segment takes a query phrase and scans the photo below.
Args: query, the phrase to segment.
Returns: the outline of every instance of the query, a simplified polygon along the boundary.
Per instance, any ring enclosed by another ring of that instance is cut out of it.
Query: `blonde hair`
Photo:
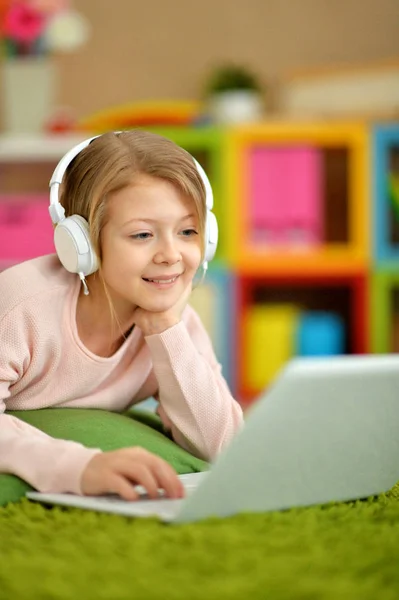
[[[191,155],[169,139],[156,134],[140,130],[132,130],[119,133],[109,132],[95,139],[77,155],[68,168],[65,174],[61,200],[67,217],[77,213],[88,221],[91,242],[100,262],[100,272],[102,255],[101,242],[101,232],[107,220],[107,200],[110,195],[132,184],[138,176],[144,174],[170,181],[186,196],[192,199],[198,219],[200,240],[204,254],[204,234],[206,217],[205,188]]]

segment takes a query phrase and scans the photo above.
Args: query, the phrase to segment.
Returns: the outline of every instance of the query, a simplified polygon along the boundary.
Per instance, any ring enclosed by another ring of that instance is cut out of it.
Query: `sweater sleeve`
[[[222,375],[220,366],[215,357],[211,342],[198,316],[191,307],[187,307],[182,321],[160,334],[145,337],[152,356],[155,374],[159,385],[158,396],[160,404],[159,414],[165,426],[170,429],[175,441],[185,449],[199,457],[208,460],[214,459],[242,425],[243,417],[240,405],[234,400]]]
[[[99,451],[95,449],[89,449],[77,443],[68,441],[55,439],[35,428],[14,417],[3,412],[0,416],[0,472],[13,474],[18,476],[40,492],[70,492],[78,494],[82,494],[80,482],[82,474],[88,462]],[[0,391],[4,384],[0,383]]]
[[[10,388],[18,382],[29,365],[33,349],[32,342],[26,335],[26,324],[22,320],[4,318],[0,324],[0,473],[7,473],[17,475],[36,489],[43,492],[66,492],[81,493],[80,479],[87,464],[99,450],[86,448],[79,443],[53,438],[36,428],[5,412],[7,398],[11,396]]]

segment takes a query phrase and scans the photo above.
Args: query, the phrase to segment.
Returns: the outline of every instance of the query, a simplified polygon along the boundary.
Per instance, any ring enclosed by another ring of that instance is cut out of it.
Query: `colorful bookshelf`
[[[369,334],[365,325],[369,311],[368,279],[365,273],[354,275],[326,275],[322,276],[300,275],[293,277],[260,274],[247,274],[236,277],[237,326],[236,343],[237,396],[245,403],[252,401],[262,390],[270,384],[280,367],[294,355],[301,354],[299,347],[300,342],[299,335],[302,317],[309,315],[333,318],[342,324],[341,344],[337,347],[335,343],[327,346],[325,354],[330,354],[333,347],[338,349],[333,353],[364,353],[369,351]],[[271,312],[267,318],[264,312],[271,308]],[[256,366],[252,368],[252,361],[256,361]],[[262,379],[267,372],[267,379]],[[336,337],[333,329],[332,334]]]
[[[271,384],[278,371],[292,356],[300,354],[363,353],[370,350],[370,338],[367,324],[369,311],[369,271],[371,250],[369,177],[370,169],[370,138],[367,126],[361,123],[294,123],[274,122],[233,128],[227,132],[225,161],[227,193],[229,208],[225,225],[227,233],[227,260],[236,275],[236,300],[237,304],[236,349],[237,395],[243,403],[251,402],[264,388]]]
[[[229,209],[227,215],[226,228],[229,233],[227,246],[229,259],[234,267],[249,273],[279,274],[292,275],[303,271],[317,275],[355,273],[366,268],[369,258],[369,210],[368,179],[369,143],[366,125],[356,123],[271,123],[236,128],[227,133],[226,160]],[[275,243],[257,230],[255,222],[261,212],[275,229],[284,221],[287,229],[294,233],[290,243],[285,240]],[[271,164],[279,164],[280,176],[277,182],[281,194],[275,193],[276,177],[267,181],[263,178],[263,199],[259,195],[253,180],[256,176],[256,159],[264,152],[263,171],[272,172]],[[278,163],[277,156],[286,152],[285,160]],[[305,169],[307,178],[305,182],[300,178]],[[275,214],[281,207],[279,221]]]

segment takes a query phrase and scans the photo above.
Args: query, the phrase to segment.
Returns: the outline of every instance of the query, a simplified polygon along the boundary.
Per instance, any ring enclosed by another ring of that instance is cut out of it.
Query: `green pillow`
[[[60,408],[45,409],[24,411],[9,411],[8,413],[32,425],[53,437],[79,442],[88,447],[95,447],[107,451],[132,446],[140,446],[158,455],[171,464],[179,474],[203,471],[208,468],[208,464],[185,451],[163,433],[162,422],[156,414],[143,410],[133,409],[124,414],[120,414],[96,409]],[[16,476],[7,474],[0,474],[0,506],[20,500],[32,487]]]

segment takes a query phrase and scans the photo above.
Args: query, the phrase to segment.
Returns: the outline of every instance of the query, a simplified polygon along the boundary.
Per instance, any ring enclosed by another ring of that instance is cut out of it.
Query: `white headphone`
[[[80,143],[71,149],[59,162],[54,171],[49,184],[50,188],[50,202],[49,211],[52,222],[55,226],[54,237],[55,248],[61,263],[69,272],[78,274],[84,284],[84,278],[98,270],[99,266],[99,261],[90,240],[88,223],[81,215],[73,215],[66,218],[64,209],[59,201],[59,188],[65,173],[69,165],[76,156],[96,138],[101,136],[94,136]],[[204,254],[202,266],[205,272],[209,262],[214,256],[216,250],[218,238],[218,226],[215,214],[212,212],[213,204],[213,194],[209,180],[204,170],[198,162],[192,157],[205,188],[206,194],[206,216]],[[84,291],[88,294],[86,286]]]

